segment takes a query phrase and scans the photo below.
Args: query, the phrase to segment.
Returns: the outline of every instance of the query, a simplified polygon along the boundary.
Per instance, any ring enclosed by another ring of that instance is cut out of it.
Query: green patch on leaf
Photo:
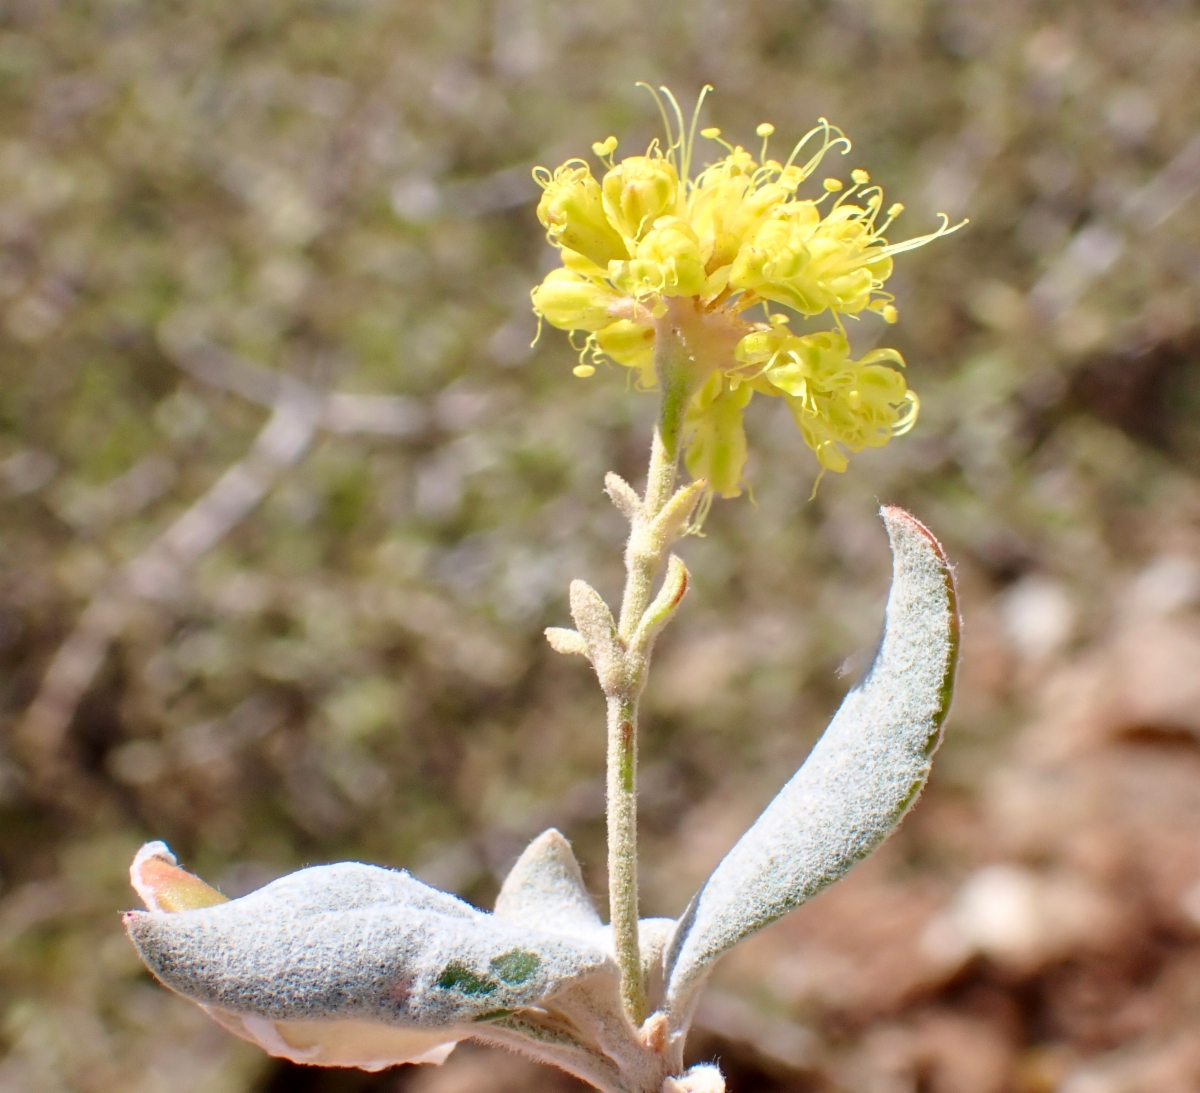
[[[539,969],[541,961],[537,954],[525,950],[515,949],[497,956],[490,963],[491,970],[507,985],[519,985],[529,980]]]
[[[440,988],[457,990],[466,995],[487,995],[493,993],[499,986],[494,980],[478,975],[461,963],[450,962],[435,983]]]

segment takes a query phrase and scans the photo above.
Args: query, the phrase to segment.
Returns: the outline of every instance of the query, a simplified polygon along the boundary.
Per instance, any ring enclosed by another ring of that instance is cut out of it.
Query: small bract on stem
[[[404,1062],[439,1063],[467,1037],[516,1050],[568,1071],[605,1093],[722,1093],[725,1082],[715,1065],[684,1068],[684,1045],[701,991],[716,961],[739,941],[811,898],[873,850],[893,830],[924,786],[948,708],[958,651],[958,618],[952,572],[935,538],[899,508],[881,510],[893,554],[893,580],[877,654],[806,761],[693,897],[678,919],[640,918],[637,855],[637,765],[640,703],[657,638],[687,593],[690,574],[672,547],[697,528],[714,497],[739,494],[747,452],[742,413],[755,392],[784,398],[822,472],[845,470],[846,453],[884,444],[913,425],[918,407],[895,350],[880,349],[852,361],[843,320],[863,314],[894,323],[896,308],[884,289],[894,256],[950,229],[894,245],[883,238],[900,206],[879,222],[883,194],[856,168],[849,184],[826,177],[817,197],[798,194],[827,152],[850,149],[842,132],[822,120],[780,164],[766,155],[773,126],[759,125],[760,157],[724,142],[717,129],[700,131],[726,152],[692,178],[700,103],[688,127],[671,94],[661,90],[666,141],[616,163],[613,136],[592,149],[608,169],[599,182],[578,159],[537,175],[545,190],[537,212],[564,261],[533,293],[535,311],[550,324],[587,335],[577,375],[588,377],[605,358],[629,366],[660,398],[643,493],[610,472],[605,491],[629,523],[623,595],[616,616],[597,591],[580,579],[569,586],[574,628],[545,631],[552,648],[590,660],[606,702],[609,924],[601,923],[568,842],[554,829],[533,840],[507,875],[490,915],[400,872],[351,862],[305,869],[232,901],[179,868],[165,845],[151,842],[136,856],[130,876],[148,911],[126,914],[126,926],[144,962],[163,983],[201,1005],[221,1026],[275,1054],[304,1064],[378,1069]],[[793,334],[789,324],[825,315],[833,328]],[[682,460],[693,481],[678,485]]]

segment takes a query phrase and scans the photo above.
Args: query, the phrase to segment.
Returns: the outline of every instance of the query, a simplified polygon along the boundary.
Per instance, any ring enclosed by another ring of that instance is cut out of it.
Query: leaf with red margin
[[[921,523],[898,507],[881,509],[893,553],[893,580],[886,611],[885,631],[873,662],[849,693],[808,759],[710,876],[681,917],[667,955],[668,982],[667,1009],[673,1029],[687,1028],[698,992],[713,963],[738,942],[808,900],[873,851],[897,825],[924,787],[950,703],[959,644],[959,619],[952,571],[939,543]]]

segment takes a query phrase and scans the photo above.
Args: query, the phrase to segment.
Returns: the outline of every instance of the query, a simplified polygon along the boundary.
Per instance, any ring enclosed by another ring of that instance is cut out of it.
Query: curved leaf
[[[872,665],[847,695],[839,711],[803,765],[711,875],[680,920],[667,957],[668,979],[667,1007],[674,1028],[688,1024],[696,990],[714,961],[739,941],[805,902],[877,847],[915,801],[927,777],[950,700],[958,647],[959,624],[952,573],[938,542],[915,518],[898,508],[884,507],[881,513],[891,541],[894,566],[883,637]]]

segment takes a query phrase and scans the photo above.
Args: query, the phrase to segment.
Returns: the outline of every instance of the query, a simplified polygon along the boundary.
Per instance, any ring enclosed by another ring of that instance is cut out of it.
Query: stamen
[[[824,138],[822,146],[810,159],[801,170],[802,177],[807,178],[820,163],[828,151],[838,144],[844,145],[842,155],[847,154],[851,149],[851,143],[840,129],[830,125],[826,118],[820,118],[820,124],[803,137],[794,149],[785,166],[790,167],[801,150],[811,137],[820,132],[824,134]],[[839,135],[831,140],[831,134],[835,132]]]
[[[756,129],[756,135],[763,139],[762,148],[760,156],[760,160],[765,164],[767,157],[767,150],[769,137],[774,133],[775,128],[771,123],[763,122]]]
[[[905,398],[908,408],[893,426],[891,432],[892,436],[902,436],[911,430],[915,423],[919,414],[920,402],[919,398],[915,392],[910,389],[906,391]]]
[[[838,209],[848,200],[855,195],[858,190],[858,185],[853,185],[840,194],[831,209]],[[848,215],[855,219],[861,220],[865,218],[869,215],[864,213],[851,211]]]
[[[773,179],[782,177],[783,169],[780,163],[775,160],[765,160],[750,178],[755,191],[768,183]],[[765,141],[763,151],[766,152]]]
[[[685,186],[690,185],[690,170],[692,154],[694,148],[695,136],[701,109],[707,94],[713,90],[712,85],[706,84],[702,88],[698,96],[685,148],[683,154],[683,160],[681,172],[681,179]]]
[[[710,127],[700,131],[700,136],[706,139],[712,140],[726,148],[730,154],[734,153],[735,148],[721,137],[721,130],[716,127]]]
[[[685,127],[682,112],[676,99],[670,89],[664,86],[660,86],[659,90],[664,94],[670,103],[674,112],[678,127],[678,135],[671,145],[671,153],[668,157],[676,167],[681,177],[686,177],[686,160]]]
[[[821,119],[822,124],[815,127],[808,132],[797,142],[784,166],[784,169],[791,167],[797,157],[809,140],[819,132],[824,131],[827,138],[829,129],[829,124],[825,119]]]
[[[939,217],[942,222],[938,229],[926,235],[912,238],[901,243],[878,249],[876,257],[890,256],[918,248],[934,240],[958,230],[970,221],[965,218],[957,224],[950,227],[948,217],[943,213],[938,213]]]
[[[814,501],[817,495],[818,489],[823,478],[826,473],[827,469],[823,464],[816,478],[811,492],[808,499],[810,503]]]
[[[711,509],[714,495],[713,490],[706,489],[698,505],[694,517],[683,534],[691,536],[704,537],[702,527]]]
[[[675,163],[673,153],[675,145],[675,139],[672,133],[670,121],[666,110],[658,91],[645,82],[638,81],[635,86],[645,88],[652,96],[658,108],[667,138],[669,147],[667,158],[670,162]]]

